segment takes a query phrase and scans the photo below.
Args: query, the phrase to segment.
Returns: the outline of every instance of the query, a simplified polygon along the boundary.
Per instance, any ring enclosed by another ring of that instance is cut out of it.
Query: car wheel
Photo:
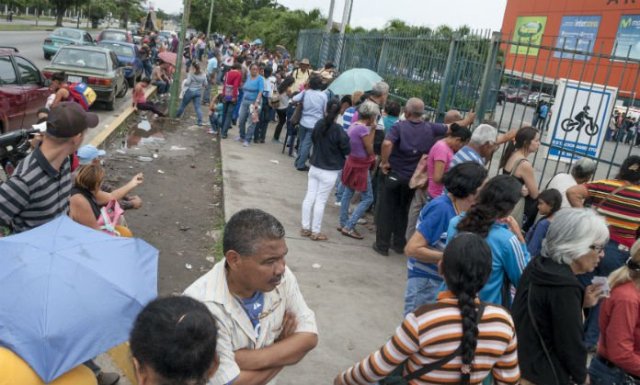
[[[117,93],[116,97],[121,98],[125,96],[128,90],[129,86],[127,81],[126,78],[124,82],[123,80],[123,86],[121,90]]]
[[[51,54],[45,52],[44,55],[44,59],[46,60],[50,60],[51,58]]]

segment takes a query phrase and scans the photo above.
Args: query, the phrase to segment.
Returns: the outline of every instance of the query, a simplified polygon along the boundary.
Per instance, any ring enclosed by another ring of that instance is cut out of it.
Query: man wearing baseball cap
[[[42,141],[27,157],[20,162],[12,176],[4,184],[0,184],[0,226],[17,233],[31,229],[46,223],[58,216],[68,213],[69,195],[72,186],[69,157],[80,147],[87,129],[98,125],[98,115],[86,111],[76,102],[63,102],[51,109],[47,121],[47,129],[43,136]]]

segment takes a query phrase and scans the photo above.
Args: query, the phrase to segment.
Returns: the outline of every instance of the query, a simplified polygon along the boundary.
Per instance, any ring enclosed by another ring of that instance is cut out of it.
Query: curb
[[[97,148],[102,146],[118,129],[135,111],[133,107],[129,106],[113,121],[105,128],[96,135],[89,143]],[[157,88],[156,86],[150,86],[145,92],[145,97],[148,98],[156,92]]]

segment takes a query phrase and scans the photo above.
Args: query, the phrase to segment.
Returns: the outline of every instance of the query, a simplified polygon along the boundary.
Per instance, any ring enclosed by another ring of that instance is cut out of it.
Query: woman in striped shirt
[[[399,369],[405,379],[422,368],[450,355],[452,359],[428,372],[407,381],[413,385],[442,384],[478,384],[491,373],[497,384],[517,384],[520,378],[517,354],[517,345],[514,324],[508,312],[500,306],[480,303],[476,295],[486,282],[491,272],[492,257],[490,248],[480,236],[464,231],[451,240],[444,251],[440,270],[450,291],[441,292],[436,303],[422,306],[414,312],[408,314],[392,338],[380,349],[336,377],[333,385],[374,384]]]

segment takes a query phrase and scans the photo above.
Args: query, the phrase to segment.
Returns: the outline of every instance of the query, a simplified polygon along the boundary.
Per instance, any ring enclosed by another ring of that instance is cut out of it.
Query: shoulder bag
[[[383,379],[379,381],[379,385],[408,385],[410,381],[417,379],[426,374],[435,370],[442,368],[443,366],[462,353],[462,345],[459,345],[457,349],[448,355],[434,362],[424,366],[418,370],[406,376],[402,375],[403,370],[408,360],[408,359],[398,366],[393,372]],[[477,322],[481,321],[485,308],[485,304],[481,302],[478,309],[477,316]],[[463,376],[468,376],[468,374],[463,374]]]
[[[299,125],[302,118],[303,113],[303,109],[304,99],[306,95],[306,90],[305,92],[304,90],[305,94],[304,93],[300,102],[298,102],[292,115],[290,119],[291,125],[295,126]]]

